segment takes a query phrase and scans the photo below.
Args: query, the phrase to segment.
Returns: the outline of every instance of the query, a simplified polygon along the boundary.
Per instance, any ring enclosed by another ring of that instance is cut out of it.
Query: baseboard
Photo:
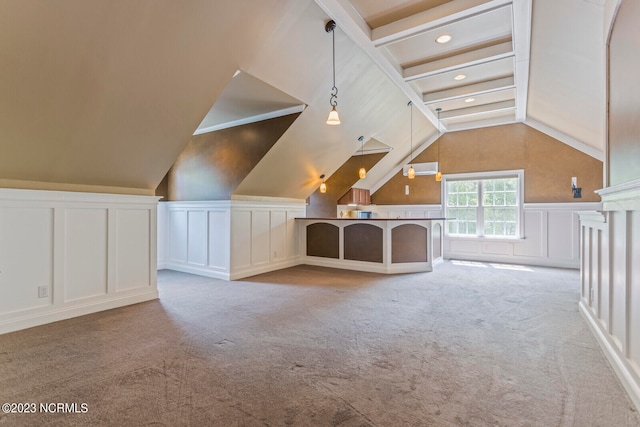
[[[203,276],[227,281],[238,280],[248,277],[273,271],[298,265],[302,262],[300,256],[275,263],[271,262],[264,265],[238,269],[230,273],[227,271],[218,271],[204,267],[181,264],[175,264],[171,263],[163,264],[162,268],[181,272]]]
[[[230,280],[239,280],[248,277],[269,272],[292,267],[301,264],[301,257],[295,257],[281,262],[273,263],[269,263],[262,266],[252,267],[240,269],[232,272],[230,276]]]
[[[383,274],[394,274],[415,273],[433,271],[427,263],[420,262],[391,264],[386,266],[382,263],[367,262],[348,260],[341,260],[330,258],[308,256],[304,256],[302,260],[303,264],[307,265],[332,268]]]
[[[451,259],[468,261],[487,262],[510,264],[514,264],[534,266],[559,268],[578,269],[580,268],[579,260],[569,260],[545,258],[518,256],[507,256],[493,255],[473,254],[461,252],[457,252],[445,251],[444,256],[445,259]]]
[[[218,271],[202,267],[180,264],[167,263],[163,265],[164,269],[172,270],[176,271],[208,277],[227,281],[231,280],[230,275],[228,271]]]
[[[68,319],[75,317],[126,306],[156,299],[158,298],[158,290],[154,286],[153,289],[142,293],[130,294],[126,296],[116,296],[102,301],[57,308],[51,310],[49,305],[44,312],[13,318],[0,322],[0,334],[3,334]]]
[[[636,410],[640,410],[640,384],[631,367],[624,356],[620,354],[618,350],[610,340],[607,333],[603,329],[599,322],[593,315],[590,309],[584,305],[582,299],[579,303],[579,311],[585,319],[611,366],[636,408]]]

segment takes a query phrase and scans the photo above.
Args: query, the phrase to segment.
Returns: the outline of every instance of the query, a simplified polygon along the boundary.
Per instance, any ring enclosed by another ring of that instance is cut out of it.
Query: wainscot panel
[[[579,305],[581,311],[618,377],[638,409],[640,409],[640,265],[637,261],[640,256],[640,179],[598,191],[603,200],[603,211],[581,212],[580,217],[581,233],[581,297]]]
[[[202,201],[186,202],[165,202],[160,204],[158,219],[158,230],[159,240],[164,242],[166,246],[157,252],[171,254],[168,260],[158,260],[158,265],[164,268],[227,280],[232,280],[296,265],[300,262],[300,255],[295,234],[295,217],[305,217],[305,201],[282,201],[278,199],[260,198],[257,200]],[[163,218],[168,224],[160,223]]]
[[[0,334],[157,298],[157,277],[156,225],[158,197],[32,190],[0,189]]]

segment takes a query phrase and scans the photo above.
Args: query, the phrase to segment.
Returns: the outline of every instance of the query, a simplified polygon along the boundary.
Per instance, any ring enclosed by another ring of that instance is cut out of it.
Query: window
[[[444,178],[445,218],[452,218],[447,220],[447,234],[451,236],[498,237],[520,237],[520,217],[523,171],[515,171],[507,173],[503,172],[496,173],[453,175]]]

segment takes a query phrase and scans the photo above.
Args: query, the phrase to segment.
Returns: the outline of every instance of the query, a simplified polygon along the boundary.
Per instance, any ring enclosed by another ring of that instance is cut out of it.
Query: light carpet
[[[170,271],[159,271],[160,300],[117,309],[0,336],[0,402],[77,403],[77,413],[0,414],[0,425],[21,426],[47,425],[190,426],[639,426],[640,419],[578,311],[579,273],[574,270],[445,262],[429,273],[388,276],[299,265],[233,283]]]

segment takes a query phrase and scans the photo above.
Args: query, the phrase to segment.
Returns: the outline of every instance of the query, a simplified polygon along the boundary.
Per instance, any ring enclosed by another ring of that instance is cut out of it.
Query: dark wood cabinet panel
[[[360,205],[370,205],[370,191],[367,189],[351,188],[348,192],[339,199],[338,204],[341,205],[355,204]]]

